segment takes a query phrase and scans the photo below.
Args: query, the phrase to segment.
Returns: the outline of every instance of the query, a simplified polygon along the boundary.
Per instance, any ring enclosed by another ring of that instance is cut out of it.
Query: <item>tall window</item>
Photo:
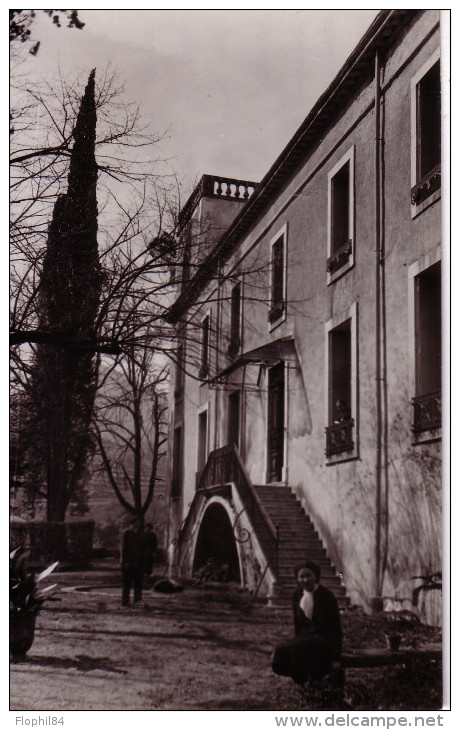
[[[429,198],[440,189],[441,183],[441,95],[440,60],[431,60],[414,79],[412,92],[413,156],[412,184],[411,199],[413,205],[419,205]]]
[[[182,495],[182,428],[177,426],[174,430],[173,439],[173,456],[172,469],[171,492],[172,499],[179,499]]]
[[[440,428],[442,419],[441,412],[442,347],[441,334],[441,266],[438,262],[415,277],[415,375],[416,391],[414,401],[414,420],[413,429],[415,434]]]
[[[240,350],[240,339],[241,317],[241,285],[239,283],[232,288],[231,297],[231,310],[230,333],[230,338],[228,350],[228,354],[231,356],[235,355]]]
[[[268,369],[268,389],[267,412],[267,479],[269,483],[282,481],[283,477],[284,457],[285,425],[285,366],[283,361]]]
[[[209,338],[210,318],[208,314],[202,321],[201,326],[201,364],[199,373],[199,377],[204,378],[208,375],[209,369]]]
[[[184,381],[184,348],[183,344],[178,346],[176,354],[175,382],[174,395],[176,400],[178,400],[182,397],[183,393]]]
[[[357,457],[355,415],[354,410],[357,401],[356,338],[357,325],[356,304],[349,309],[349,317],[340,321],[331,321],[326,325],[327,337],[327,415],[326,438],[326,454],[329,463],[339,460]]]
[[[342,246],[348,242],[349,234],[349,200],[350,180],[349,171],[350,165],[348,160],[339,171],[335,174],[331,180],[331,246],[333,255],[342,248]]]
[[[328,178],[329,187],[328,192],[329,217],[327,269],[330,280],[341,274],[353,264],[353,191],[354,155],[352,148],[335,166],[329,173]]]
[[[198,414],[198,437],[197,460],[197,472],[200,474],[203,470],[206,464],[207,456],[207,426],[208,422],[207,415],[207,409]]]
[[[240,391],[235,391],[228,396],[228,436],[227,438],[228,444],[239,447],[240,443]]]
[[[330,364],[329,377],[330,381],[329,414],[329,425],[343,420],[344,415],[343,410],[348,408],[348,417],[351,418],[350,401],[351,403],[351,322],[348,320],[330,332],[329,337],[330,359]]]
[[[183,290],[187,284],[190,278],[192,238],[192,223],[190,220],[181,232],[181,242],[183,249],[183,261],[178,263],[180,264],[182,269],[181,275],[175,275],[175,283],[180,285],[181,290]]]
[[[277,324],[284,319],[286,312],[286,233],[287,229],[285,225],[283,229],[271,242],[271,287],[270,300],[269,321],[271,325]]]

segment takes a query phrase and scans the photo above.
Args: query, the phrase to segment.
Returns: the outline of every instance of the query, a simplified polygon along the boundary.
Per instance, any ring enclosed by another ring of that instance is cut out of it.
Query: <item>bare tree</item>
[[[139,363],[145,352],[166,356],[194,377],[199,377],[196,366],[199,361],[201,334],[191,315],[178,336],[187,338],[186,358],[178,358],[177,333],[165,320],[164,316],[178,291],[195,277],[209,273],[202,263],[223,231],[211,220],[203,222],[198,230],[189,230],[182,214],[183,197],[180,184],[175,176],[162,176],[156,163],[159,136],[150,133],[141,120],[139,109],[124,102],[123,89],[112,69],[107,69],[96,84],[95,95],[98,124],[95,145],[98,176],[98,241],[101,278],[98,310],[92,331],[76,338],[74,333],[42,326],[39,315],[41,276],[52,208],[58,196],[64,191],[72,144],[72,134],[81,93],[79,83],[42,83],[31,88],[23,81],[14,88],[15,126],[11,146],[11,340],[12,388],[19,396],[30,388],[31,364],[38,346],[44,345],[70,352],[97,354],[96,372],[104,355],[110,354],[118,367],[125,356]],[[237,271],[265,281],[268,263],[251,256]],[[218,264],[211,274],[222,280],[214,296],[223,302],[230,301],[225,281],[232,282],[232,273],[224,277]],[[266,286],[260,286],[260,298],[267,301]],[[211,347],[220,348],[222,343],[215,338]],[[195,301],[198,308],[202,296],[199,292]],[[171,284],[171,269],[175,276]]]
[[[32,10],[25,10],[9,9],[9,37],[10,43],[20,43],[28,45],[28,52],[33,55],[36,55],[40,46],[40,41],[33,40],[32,31],[33,24],[38,12],[41,12],[47,15],[58,28],[62,27],[62,23],[66,21],[66,27],[71,28],[81,29],[86,25],[80,19],[78,15],[78,10],[53,10],[49,9],[40,11]]]
[[[80,347],[115,353],[133,345],[146,346],[145,325],[157,324],[155,345],[174,357],[170,339],[171,331],[162,317],[173,300],[169,269],[175,267],[175,292],[197,272],[210,242],[216,242],[221,231],[210,220],[197,232],[185,235],[180,212],[184,198],[177,176],[160,174],[161,165],[157,153],[160,136],[151,133],[143,123],[138,108],[124,102],[124,90],[115,73],[109,67],[103,74],[97,73],[96,96],[97,125],[96,158],[98,168],[99,238],[100,263],[104,276],[96,339],[92,342],[81,342]],[[30,89],[26,82],[13,89],[13,101],[18,107],[16,128],[11,141],[11,306],[10,323],[14,377],[23,380],[30,347],[21,348],[21,344],[52,340],[57,345],[56,333],[37,332],[37,306],[41,268],[53,203],[65,186],[74,123],[81,93],[79,85],[60,79],[58,83],[42,84]],[[135,309],[136,319],[127,311],[126,302]],[[259,262],[251,262],[252,273],[257,273]]]
[[[166,399],[165,387],[168,370],[155,364],[153,352],[146,348],[141,348],[129,357],[125,356],[100,368],[100,380],[93,424],[96,440],[106,476],[120,503],[131,514],[143,518],[152,502],[161,460],[164,456],[167,438]]]
[[[100,340],[102,315],[98,316],[102,296],[107,297],[114,274],[113,266],[125,259],[133,232],[119,214],[120,210],[135,227],[137,237],[142,231],[142,248],[146,248],[144,240],[154,216],[147,211],[147,191],[155,187],[157,177],[137,152],[157,146],[157,136],[149,135],[141,125],[139,110],[121,102],[122,89],[112,72],[107,71],[96,90],[91,76],[93,112],[92,131],[84,130],[82,139],[97,148],[97,158],[93,157],[92,179],[86,181],[74,170],[80,166],[74,152],[78,142],[78,111],[80,100],[78,89],[62,82],[59,93],[50,85],[46,91],[22,89],[28,102],[21,107],[11,144],[11,327],[12,403],[16,411],[27,415],[21,428],[15,429],[13,448],[14,461],[23,477],[28,468],[22,457],[28,452],[29,482],[37,496],[46,495],[49,519],[63,519],[70,499],[77,497],[89,444],[89,427],[95,388],[83,386],[69,398],[80,406],[75,410],[69,407],[68,394],[74,392],[75,375],[85,361],[89,364],[95,386],[98,362],[94,354],[121,351],[118,345]],[[96,236],[97,224],[86,225],[87,213],[96,221],[95,176],[103,181],[98,187],[101,252],[97,249]],[[89,282],[94,269],[98,282],[94,298]],[[91,326],[76,325],[90,309]],[[91,227],[95,256],[87,254]],[[76,186],[83,196],[81,206],[75,196]],[[76,432],[69,425],[77,417],[79,425]],[[95,137],[97,109],[99,135]],[[109,314],[124,315],[120,309]],[[125,280],[122,268],[118,276]],[[83,409],[83,400],[90,405]]]

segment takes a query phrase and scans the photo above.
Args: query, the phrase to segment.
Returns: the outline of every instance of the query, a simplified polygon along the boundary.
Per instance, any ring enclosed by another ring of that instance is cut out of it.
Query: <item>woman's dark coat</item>
[[[303,590],[298,588],[293,595],[294,625],[295,639],[281,644],[275,649],[272,666],[274,672],[282,676],[292,677],[296,682],[303,683],[310,677],[319,679],[331,671],[332,662],[340,662],[342,643],[342,636],[339,611],[336,599],[330,591],[319,584],[313,594],[313,611],[311,619],[307,618],[300,606]]]
[[[322,637],[330,644],[333,651],[334,660],[340,661],[342,645],[342,635],[339,610],[335,596],[327,589],[319,584],[313,594],[313,612],[311,620],[307,619],[299,604],[303,594],[303,590],[298,588],[293,595],[294,626],[295,636],[300,637],[304,635],[310,635],[313,629],[314,633]]]

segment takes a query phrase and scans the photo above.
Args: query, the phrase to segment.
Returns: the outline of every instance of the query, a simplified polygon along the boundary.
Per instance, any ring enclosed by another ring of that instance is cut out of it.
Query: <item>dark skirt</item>
[[[302,636],[277,646],[274,652],[272,668],[275,673],[282,676],[291,677],[296,683],[303,683],[309,679],[318,680],[322,678],[331,671],[331,666],[334,659],[334,651],[332,646],[325,638],[315,634]]]

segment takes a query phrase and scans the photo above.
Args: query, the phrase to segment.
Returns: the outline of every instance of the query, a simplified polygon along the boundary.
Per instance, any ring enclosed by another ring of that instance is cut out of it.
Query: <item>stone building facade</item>
[[[426,575],[435,584],[442,565],[441,472],[441,127],[440,20],[438,11],[384,10],[377,17],[341,70],[259,184],[205,175],[182,212],[181,228],[185,254],[175,267],[176,298],[167,315],[177,332],[176,368],[171,389],[171,428],[168,484],[170,559],[176,573],[189,577],[208,562],[249,589],[281,601],[291,590],[293,565],[310,554],[322,563],[324,580],[338,595],[368,609],[412,607],[411,597]],[[419,591],[417,605],[425,621],[440,621],[440,590]]]

